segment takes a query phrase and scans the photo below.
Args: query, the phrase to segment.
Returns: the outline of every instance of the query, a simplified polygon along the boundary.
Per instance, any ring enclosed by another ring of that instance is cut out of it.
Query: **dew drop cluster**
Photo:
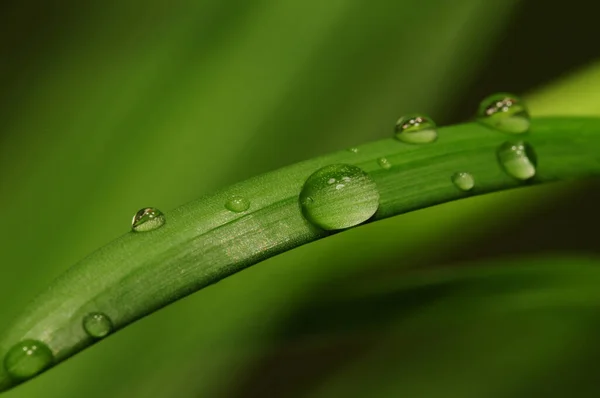
[[[499,132],[511,135],[522,135],[529,132],[531,122],[527,106],[519,97],[511,93],[501,92],[486,97],[480,103],[475,117],[478,122]],[[532,146],[524,140],[517,141],[507,141],[496,150],[496,157],[499,165],[506,174],[516,179],[524,181],[533,178],[536,173],[537,162],[535,152]],[[396,123],[394,136],[399,141],[410,144],[428,144],[434,142],[438,139],[436,125],[431,118],[423,114],[411,114],[400,117]],[[452,173],[450,180],[454,186],[462,191],[471,191],[475,186],[475,180],[470,172],[464,171]],[[377,161],[382,168],[387,169],[387,159],[382,158]]]
[[[363,169],[355,165],[341,163],[322,167],[306,178],[298,198],[300,209],[305,219],[313,225],[327,231],[342,230],[364,223],[375,215],[380,205],[380,192],[374,178]],[[528,132],[530,127],[529,112],[524,102],[517,96],[509,93],[498,93],[481,100],[476,116],[477,121],[500,132],[513,135],[522,135]],[[10,348],[4,357],[3,366],[10,377],[18,382],[35,376],[51,366],[55,361],[53,352],[44,342],[33,339],[24,339]],[[506,174],[517,180],[526,181],[536,176],[537,157],[532,146],[523,139],[506,141],[498,147],[495,154],[498,164]],[[400,117],[395,124],[394,136],[396,140],[406,144],[429,144],[438,140],[437,126],[431,118],[423,114],[411,114]],[[157,208],[148,207],[140,210],[134,215],[131,225],[132,232],[147,232],[159,229],[166,223],[166,216]],[[94,339],[102,339],[114,331],[114,325],[109,316],[101,312],[91,312],[81,320],[81,325],[86,334]],[[471,171],[461,170],[450,175],[450,182],[461,191],[471,191],[477,185]],[[225,200],[224,206],[229,212],[242,213],[250,209],[251,201],[243,196],[234,195]],[[386,173],[393,168],[392,161],[384,156],[377,159],[378,167]],[[355,154],[359,152],[359,148],[353,147],[347,150]]]
[[[497,93],[487,97],[480,103],[476,119],[481,123],[503,133],[518,135],[528,133],[531,125],[529,112],[525,103],[516,95],[509,93]],[[496,156],[499,164],[506,174],[521,181],[529,180],[536,175],[537,157],[533,148],[529,143],[523,140],[509,140],[497,147]]]
[[[306,179],[299,196],[299,200],[302,213],[308,222],[325,230],[341,230],[363,223],[371,218],[378,210],[380,195],[376,183],[369,174],[357,166],[346,164],[334,164],[322,168],[316,171]],[[510,134],[523,134],[529,131],[530,123],[529,113],[525,104],[518,96],[508,93],[498,93],[487,97],[481,102],[476,114],[477,121],[498,131]],[[532,179],[536,172],[536,158],[532,147],[524,141],[508,141],[497,149],[496,157],[503,170],[510,176],[520,180]],[[398,141],[408,144],[429,144],[438,140],[437,124],[428,116],[420,113],[403,115],[397,120],[394,131],[394,136]],[[132,230],[136,232],[145,232],[157,229],[165,224],[166,218],[160,210],[151,207],[139,210],[132,220]],[[460,171],[452,174],[449,179],[455,187],[462,191],[471,191],[475,186],[475,180],[470,171]],[[244,196],[234,195],[227,199],[223,206],[232,213],[242,213],[248,210],[251,204],[250,200]],[[393,165],[387,157],[379,157],[376,162],[382,170],[390,170]],[[347,149],[352,153],[359,153],[359,148],[353,147]]]
[[[322,168],[316,171],[306,179],[299,196],[301,211],[307,221],[324,230],[341,230],[363,223],[371,218],[378,210],[380,195],[376,183],[369,174],[357,166],[346,164],[334,164]],[[530,123],[529,112],[524,102],[514,94],[506,93],[498,93],[485,98],[480,104],[476,116],[477,121],[498,131],[510,134],[523,134],[529,131]],[[496,155],[499,164],[508,175],[520,180],[532,179],[536,171],[536,158],[532,147],[524,141],[505,143],[498,148]],[[437,124],[426,114],[417,113],[402,116],[397,120],[394,131],[394,137],[402,143],[419,145],[432,143],[438,140]],[[135,215],[131,225],[134,232],[147,232],[161,227],[166,221],[164,214],[155,208],[144,208]],[[475,180],[470,171],[458,171],[449,176],[451,183],[460,191],[471,191],[475,186]],[[243,213],[250,208],[251,201],[243,196],[235,195],[227,199],[224,205],[227,210],[234,213]],[[379,157],[376,162],[382,170],[390,170],[393,165],[387,157]],[[358,147],[352,147],[347,150],[355,154],[360,152]]]
[[[54,362],[54,355],[48,346],[44,343],[38,340],[32,339],[25,339],[11,347],[4,358],[3,365],[6,371],[11,378],[18,382],[24,381],[33,377],[50,367]],[[113,324],[110,318],[106,314],[99,312],[92,312],[85,316],[82,321],[82,327],[86,334],[95,339],[100,339],[105,337],[113,331]]]

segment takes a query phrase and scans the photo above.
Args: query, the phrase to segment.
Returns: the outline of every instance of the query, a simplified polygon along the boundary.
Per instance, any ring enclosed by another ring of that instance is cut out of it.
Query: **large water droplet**
[[[407,115],[402,117],[397,121],[395,131],[395,136],[397,139],[406,143],[417,144],[424,144],[434,142],[437,138],[437,134],[436,125],[431,118],[421,114],[415,114],[411,115]]]
[[[38,374],[51,365],[53,361],[53,355],[50,349],[43,343],[37,340],[27,339],[13,346],[8,352],[5,357],[4,362],[5,369],[11,377],[17,380],[26,380]]]
[[[473,176],[469,173],[465,172],[457,172],[452,175],[451,179],[454,185],[461,190],[466,191],[471,190],[474,186],[474,180]]]
[[[225,207],[230,211],[238,213],[246,211],[250,206],[250,201],[247,199],[243,197],[239,196],[233,196],[225,203]]]
[[[535,176],[536,172],[537,159],[533,147],[525,141],[518,141],[516,142],[506,142],[497,149],[497,156],[500,164],[508,175],[520,180],[526,180]]]
[[[486,97],[480,104],[478,114],[478,120],[482,123],[506,133],[517,134],[521,134],[527,132],[530,126],[530,118],[528,110],[525,104],[520,98],[513,94],[507,93],[499,93]]]
[[[389,170],[392,166],[391,162],[386,158],[384,157],[378,159],[378,163],[380,167],[384,169]]]
[[[83,322],[83,327],[87,334],[95,338],[102,338],[109,334],[112,330],[113,326],[112,322],[108,316],[102,313],[98,312],[94,312],[89,314],[84,317]]]
[[[164,225],[166,221],[165,215],[159,210],[155,208],[149,207],[151,208],[144,208],[138,211],[134,216],[132,222],[132,230],[136,232],[145,232],[157,229]]]
[[[379,205],[379,192],[375,183],[369,175],[358,167],[347,164],[336,164],[321,168],[310,176],[306,181],[299,196],[302,211],[307,220],[319,227],[326,230],[334,230],[352,227],[365,221],[375,214]]]

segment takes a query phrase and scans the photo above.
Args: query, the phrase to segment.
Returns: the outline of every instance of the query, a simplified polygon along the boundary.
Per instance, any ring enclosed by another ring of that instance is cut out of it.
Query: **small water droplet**
[[[233,196],[226,202],[225,207],[229,210],[233,212],[238,213],[243,212],[249,209],[250,205],[250,201],[247,199],[243,197],[239,196]]]
[[[348,148],[348,151],[353,153],[357,153],[359,152],[359,148],[355,147],[351,147],[353,148]]]
[[[506,142],[497,149],[497,156],[500,164],[507,174],[519,180],[528,180],[536,175],[537,158],[533,148],[531,145],[524,141],[517,141],[515,142]]]
[[[424,144],[434,142],[437,138],[437,134],[436,125],[430,117],[420,114],[413,114],[411,115],[407,115],[402,117],[397,121],[395,129],[395,137],[402,142],[413,144]]]
[[[497,93],[487,97],[480,103],[477,117],[479,122],[506,133],[515,134],[520,134],[525,133],[529,130],[530,124],[530,118],[528,110],[524,102],[516,95],[509,93]]]
[[[358,167],[347,164],[336,164],[321,168],[310,176],[306,181],[299,196],[302,211],[306,219],[313,224],[325,230],[333,230],[349,228],[366,221],[374,215],[379,205],[379,192],[373,179],[364,171]]]
[[[87,334],[95,338],[102,338],[109,334],[113,329],[113,325],[111,319],[106,315],[102,313],[98,312],[94,312],[89,314],[84,317],[83,322],[83,327]]]
[[[381,168],[388,170],[392,167],[392,165],[387,158],[383,157],[378,159],[378,163]]]
[[[138,211],[134,216],[132,222],[132,230],[136,232],[145,232],[157,229],[164,225],[166,221],[165,215],[159,210],[155,208],[150,207],[148,208],[144,208]]]
[[[53,355],[50,349],[43,343],[39,341],[31,339],[27,339],[16,344],[9,350],[4,359],[4,365],[6,370],[11,377],[17,380],[26,380],[38,374],[51,365],[53,361]]]
[[[452,175],[451,179],[454,185],[461,190],[466,191],[471,190],[474,186],[474,180],[473,176],[469,173],[465,172],[457,172]]]

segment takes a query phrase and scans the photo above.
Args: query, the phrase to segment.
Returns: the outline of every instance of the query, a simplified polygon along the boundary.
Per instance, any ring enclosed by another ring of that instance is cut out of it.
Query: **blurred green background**
[[[301,160],[389,135],[399,115],[417,111],[429,114],[441,125],[470,119],[480,98],[499,90],[526,95],[533,115],[600,115],[600,49],[592,43],[598,25],[587,1],[383,0],[379,1],[321,0],[67,1],[21,0],[0,5],[0,203],[1,209],[0,325],[7,325],[35,294],[80,258],[128,230],[131,217],[140,207],[155,206],[165,211],[231,183]],[[600,288],[597,180],[518,189],[437,206],[357,228],[270,259],[149,316],[4,396],[13,398],[56,397],[530,397],[599,396],[597,376]]]

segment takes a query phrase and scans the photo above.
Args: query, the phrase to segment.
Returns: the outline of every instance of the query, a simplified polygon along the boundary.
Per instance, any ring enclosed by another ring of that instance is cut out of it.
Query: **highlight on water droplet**
[[[474,186],[475,181],[473,177],[470,173],[466,172],[457,172],[452,175],[451,178],[452,183],[458,188],[463,191],[467,191],[471,190]]]
[[[533,148],[530,144],[524,141],[518,141],[514,142],[506,142],[497,148],[497,157],[500,164],[506,173],[515,178],[521,180],[528,180],[536,175],[537,158]]]
[[[424,144],[434,142],[437,138],[437,134],[436,125],[430,117],[420,114],[413,114],[401,117],[396,123],[395,132],[395,137],[402,142],[413,144]]]
[[[50,349],[43,343],[39,341],[31,339],[27,339],[22,341],[15,345],[9,350],[4,359],[4,366],[8,374],[15,380],[26,380],[38,374],[50,366],[53,361],[53,355]]]
[[[384,157],[378,159],[378,163],[380,167],[386,170],[389,170],[392,166],[391,162],[386,158]]]
[[[498,93],[489,96],[482,100],[479,106],[477,117],[478,121],[484,124],[503,132],[513,134],[520,134],[525,133],[529,130],[530,124],[530,118],[528,110],[524,102],[516,95],[509,93]]]
[[[321,168],[307,178],[299,196],[299,200],[304,217],[313,224],[325,230],[335,230],[348,228],[366,221],[374,215],[378,208],[380,195],[376,184],[370,175],[357,166],[346,164],[335,164]]]
[[[249,209],[250,205],[250,201],[247,199],[241,196],[233,196],[225,202],[225,207],[229,210],[233,212],[238,213],[243,212]]]
[[[150,207],[139,210],[134,216],[132,222],[132,230],[136,232],[145,232],[157,229],[164,225],[166,221],[165,215],[159,210],[155,208]]]
[[[99,312],[94,312],[87,315],[83,318],[83,327],[86,333],[90,336],[96,338],[102,338],[109,334],[113,329],[113,325],[111,320],[106,314]]]
[[[348,148],[348,151],[353,153],[357,153],[359,152],[359,148],[355,147],[350,147],[352,148]]]

